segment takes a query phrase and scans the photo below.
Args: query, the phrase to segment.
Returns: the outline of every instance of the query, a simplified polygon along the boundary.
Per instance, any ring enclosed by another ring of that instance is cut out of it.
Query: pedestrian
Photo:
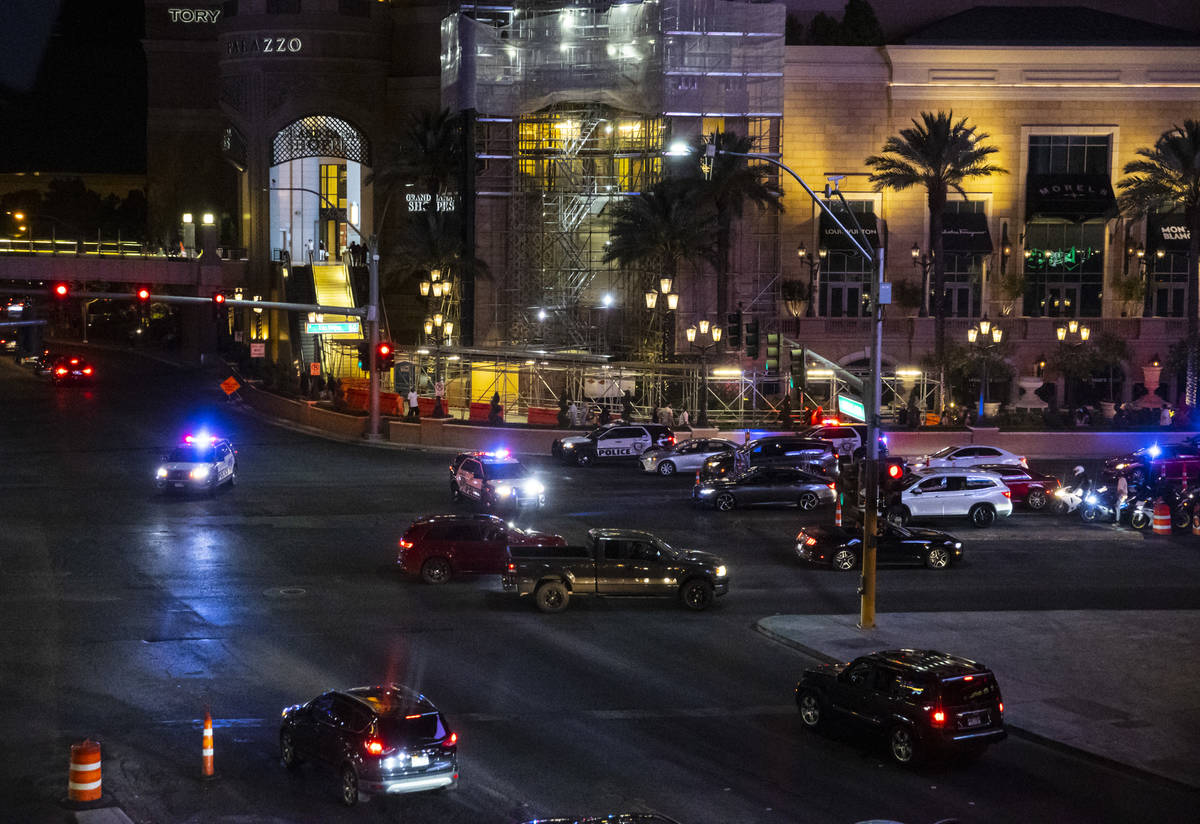
[[[500,396],[497,390],[493,396],[490,403],[488,423],[493,426],[501,425],[503,422],[503,411]]]
[[[1163,428],[1169,428],[1171,424],[1171,413],[1169,407],[1165,404],[1163,404],[1159,416],[1159,426]]]
[[[306,241],[306,246],[307,254],[311,262],[314,252],[314,244],[311,238]]]
[[[674,410],[669,402],[667,406],[662,409],[661,413],[661,423],[666,426],[670,427],[674,426]]]
[[[1114,510],[1114,515],[1113,519],[1114,523],[1119,523],[1120,519],[1121,510],[1129,495],[1128,481],[1125,475],[1121,474],[1118,478],[1116,488],[1117,495]]]
[[[682,409],[679,413],[678,418],[678,428],[690,430],[690,417],[688,412],[686,409]]]
[[[319,260],[323,261],[327,260],[328,253],[324,239],[319,242],[319,255],[318,253]]]
[[[656,423],[660,421],[661,417],[661,412],[656,402],[652,407],[649,420],[652,423]]]
[[[568,400],[565,394],[559,398],[559,409],[557,415],[557,423],[560,428],[565,428],[571,424],[572,419],[572,415],[568,408]]]
[[[611,415],[608,407],[606,403],[601,409],[598,422],[600,426],[608,426],[611,420]]]
[[[407,416],[409,420],[415,420],[419,419],[419,397],[415,386],[411,386],[407,396],[408,404],[408,414]]]
[[[568,410],[569,422],[569,426],[574,427],[580,426],[582,423],[580,410],[578,405],[573,399],[569,405]]]
[[[623,394],[622,403],[622,420],[626,423],[632,423],[634,420],[634,408],[632,398],[629,390],[625,390]]]
[[[780,405],[778,412],[779,421],[781,425],[788,429],[792,429],[792,409],[791,405],[790,394],[785,394]]]

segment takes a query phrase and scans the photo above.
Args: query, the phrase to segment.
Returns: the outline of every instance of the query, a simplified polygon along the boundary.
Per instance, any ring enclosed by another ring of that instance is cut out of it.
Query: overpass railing
[[[105,239],[99,236],[94,240],[72,240],[56,238],[39,238],[20,239],[0,238],[0,255],[17,255],[21,256],[44,255],[156,258],[185,260],[194,259],[200,255],[190,256],[175,249],[166,249],[160,245],[153,245],[138,241],[117,239]],[[243,248],[218,247],[217,253],[220,258],[226,260],[247,260],[247,250]]]

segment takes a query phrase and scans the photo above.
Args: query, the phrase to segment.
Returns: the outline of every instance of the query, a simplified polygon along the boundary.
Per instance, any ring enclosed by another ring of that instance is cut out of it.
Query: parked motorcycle
[[[1156,497],[1148,493],[1142,493],[1132,497],[1132,504],[1130,516],[1130,524],[1133,529],[1141,530],[1151,525],[1153,520],[1153,513]]]
[[[1083,503],[1084,491],[1080,486],[1062,486],[1054,491],[1054,501],[1051,506],[1051,512],[1061,515],[1073,512]]]
[[[1116,499],[1115,490],[1111,490],[1106,486],[1101,486],[1090,492],[1084,497],[1080,511],[1082,520],[1090,523],[1112,520]]]

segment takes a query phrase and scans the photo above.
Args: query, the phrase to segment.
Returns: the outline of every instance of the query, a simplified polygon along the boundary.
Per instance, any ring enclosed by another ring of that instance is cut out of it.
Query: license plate
[[[176,488],[182,488],[186,485],[182,482],[174,482],[173,485]]]
[[[429,756],[424,754],[418,754],[412,756],[412,767],[425,767],[429,765]]]
[[[963,719],[963,726],[968,727],[975,727],[984,725],[988,720],[988,716],[984,713],[968,716]]]

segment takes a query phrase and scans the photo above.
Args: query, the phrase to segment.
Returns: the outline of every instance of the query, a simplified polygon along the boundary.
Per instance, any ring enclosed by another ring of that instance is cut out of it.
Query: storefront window
[[[1065,317],[1097,317],[1101,316],[1104,263],[1104,221],[1077,223],[1047,222],[1035,221],[1027,225],[1024,254],[1024,269],[1026,281],[1025,313],[1032,316]]]
[[[1186,291],[1187,287],[1188,257],[1187,253],[1165,253],[1162,258],[1154,257],[1149,264],[1147,298],[1151,315],[1165,317],[1182,317],[1185,312]]]
[[[1109,175],[1110,135],[1032,135],[1029,140],[1029,174],[1084,174]]]
[[[875,267],[873,263],[864,259],[841,230],[823,215],[821,221],[821,245],[828,249],[828,255],[822,268],[819,310],[820,315],[833,318],[870,316],[871,285],[874,279]],[[849,200],[848,204],[865,231],[865,242],[873,246],[878,242],[878,223],[874,214],[874,202],[869,200]],[[853,231],[854,227],[840,205],[833,206],[841,221]]]
[[[947,317],[979,317],[981,303],[983,254],[971,254],[955,252],[947,248],[944,278],[945,290],[945,313]],[[946,203],[946,214],[986,214],[986,202],[982,200],[966,201],[955,198]],[[974,241],[960,241],[961,245],[970,247]]]

